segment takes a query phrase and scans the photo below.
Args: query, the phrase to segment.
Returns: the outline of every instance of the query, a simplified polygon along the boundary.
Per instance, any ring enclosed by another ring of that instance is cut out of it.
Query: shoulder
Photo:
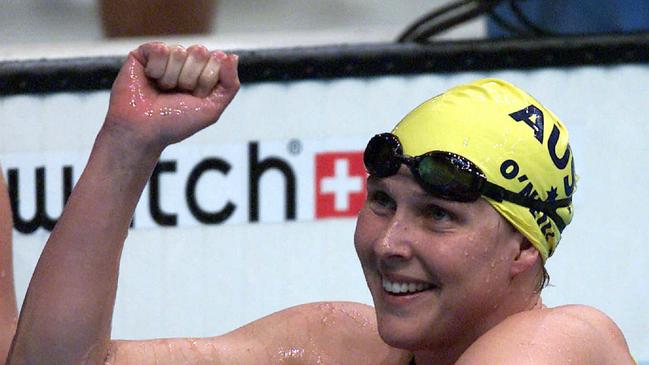
[[[584,305],[565,305],[558,307],[526,312],[528,319],[523,316],[518,321],[525,322],[533,322],[540,321],[548,326],[551,330],[557,332],[562,331],[566,333],[556,336],[564,340],[566,336],[573,335],[578,335],[583,339],[580,341],[574,341],[578,343],[585,341],[600,344],[590,349],[590,353],[603,356],[607,354],[624,353],[629,354],[628,346],[622,332],[615,322],[608,315],[596,308]]]
[[[620,329],[612,319],[603,312],[596,308],[584,305],[567,305],[548,309],[550,319],[560,324],[564,321],[570,321],[580,327],[576,329],[588,330],[592,335],[608,341],[613,345],[624,345],[626,348],[626,341]]]
[[[629,353],[628,347],[621,331],[611,318],[599,310],[592,307],[581,305],[567,305],[559,307],[530,310],[512,315],[486,333],[466,350],[457,365],[468,365],[481,362],[505,364],[545,364],[564,363],[569,359],[572,364],[613,364],[618,365],[634,363]]]

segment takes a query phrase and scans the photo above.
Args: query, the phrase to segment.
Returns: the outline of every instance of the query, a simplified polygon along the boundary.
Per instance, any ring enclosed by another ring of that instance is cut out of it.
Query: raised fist
[[[220,51],[209,51],[203,46],[195,45],[185,49],[180,46],[168,46],[162,43],[146,43],[130,53],[113,85],[108,113],[103,129],[127,138],[134,138],[134,142],[142,143],[146,146],[162,149],[168,145],[182,140],[215,122],[239,90],[239,81],[237,72],[238,56],[226,54]]]

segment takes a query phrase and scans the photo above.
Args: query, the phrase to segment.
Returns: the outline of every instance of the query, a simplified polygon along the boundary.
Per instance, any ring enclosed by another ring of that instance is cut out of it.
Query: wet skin
[[[508,316],[512,308],[505,304],[511,294],[512,264],[525,240],[522,235],[515,230],[483,198],[471,203],[461,203],[435,198],[420,187],[406,168],[402,167],[397,175],[381,179],[370,177],[368,181],[368,198],[359,215],[355,235],[355,245],[376,308],[378,327],[382,338],[390,345],[411,350],[439,350],[457,357],[482,334]],[[430,289],[410,294],[392,294],[384,290],[382,283],[384,277],[392,282],[425,283]]]

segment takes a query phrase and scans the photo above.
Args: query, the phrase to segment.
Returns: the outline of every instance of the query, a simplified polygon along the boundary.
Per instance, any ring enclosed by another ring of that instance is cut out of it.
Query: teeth
[[[384,278],[383,279],[382,284],[384,288],[387,292],[396,294],[405,293],[413,293],[423,291],[428,289],[432,287],[432,285],[424,283],[404,283],[392,282]]]

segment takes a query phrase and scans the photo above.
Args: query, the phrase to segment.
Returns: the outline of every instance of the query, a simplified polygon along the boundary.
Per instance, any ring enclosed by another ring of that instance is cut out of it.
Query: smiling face
[[[408,169],[402,166],[396,175],[381,179],[370,177],[368,181],[368,198],[358,217],[355,235],[355,245],[376,308],[379,331],[384,341],[393,346],[411,350],[469,345],[480,335],[512,313],[507,302],[511,296],[512,264],[520,249],[523,236],[515,230],[483,198],[469,204],[438,199],[425,192],[414,180]]]

